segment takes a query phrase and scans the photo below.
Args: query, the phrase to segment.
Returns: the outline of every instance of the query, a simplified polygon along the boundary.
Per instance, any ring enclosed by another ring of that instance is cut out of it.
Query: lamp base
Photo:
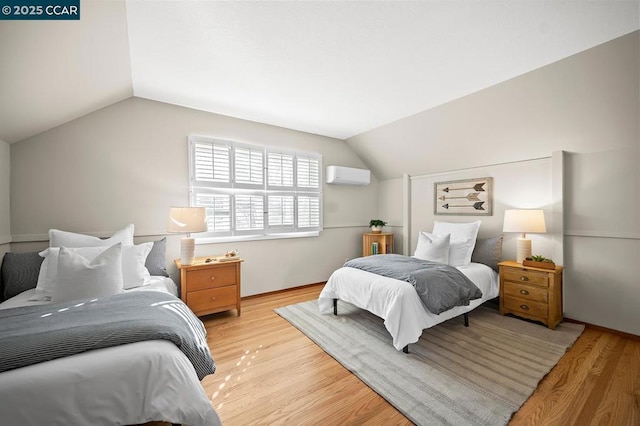
[[[181,258],[181,265],[192,265],[195,261],[195,238],[185,237],[181,239],[181,252],[180,250]]]
[[[530,257],[532,252],[531,249],[531,240],[524,238],[517,238],[517,251],[516,253],[517,263],[523,263],[523,261],[526,257]]]

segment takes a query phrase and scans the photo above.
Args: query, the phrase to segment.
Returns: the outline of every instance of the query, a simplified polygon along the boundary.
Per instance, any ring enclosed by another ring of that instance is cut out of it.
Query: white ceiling
[[[93,1],[83,1],[81,22],[0,21],[0,139],[12,143],[132,95],[343,139],[491,86],[638,29],[639,1],[479,0],[385,1],[259,2],[127,0]]]

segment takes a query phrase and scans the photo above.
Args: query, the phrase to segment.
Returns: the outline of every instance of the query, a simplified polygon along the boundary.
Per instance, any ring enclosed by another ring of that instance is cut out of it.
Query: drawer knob
[[[212,281],[213,281],[217,278],[215,276],[211,276],[210,279]]]
[[[529,295],[529,292],[526,290],[522,289],[521,291],[520,289],[520,293],[524,295]]]
[[[214,296],[213,296],[209,299],[212,301],[213,301],[217,298]]]
[[[520,279],[522,281],[527,281],[530,279],[526,276],[521,276]]]
[[[520,305],[520,308],[524,310],[529,310],[530,308],[526,305],[522,304],[524,305]]]

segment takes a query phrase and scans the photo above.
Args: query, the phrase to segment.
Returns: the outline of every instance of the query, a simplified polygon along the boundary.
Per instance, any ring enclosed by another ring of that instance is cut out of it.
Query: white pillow
[[[142,286],[150,274],[145,265],[146,259],[153,246],[152,242],[131,246],[122,246],[122,269],[123,287],[126,289]],[[58,265],[59,261],[59,253],[61,248],[57,247],[51,247],[39,253],[45,259],[42,264],[38,281],[34,294],[28,299],[31,301],[42,301],[51,300],[55,288],[59,279]],[[79,248],[68,248],[68,250],[84,257],[90,261],[108,249],[110,247],[81,247]]]
[[[108,247],[120,242],[125,246],[129,246],[133,245],[134,224],[131,224],[116,232],[109,239],[102,239],[92,236],[53,229],[49,229],[49,247],[71,247],[75,248],[84,247],[97,247],[101,246]],[[46,250],[39,255],[46,258],[41,265],[35,292],[29,300],[36,301],[50,300],[52,288],[45,290],[47,286],[47,277],[51,275],[49,268],[50,263],[44,254]],[[53,266],[56,270],[52,275],[57,276],[57,265]]]
[[[421,259],[446,264],[449,262],[449,257],[450,235],[440,236],[425,232],[419,232],[417,245],[414,257]]]
[[[481,221],[479,220],[474,222],[462,223],[457,223],[434,221],[433,234],[438,235],[443,235],[450,234],[450,244],[449,263],[453,266],[464,266],[470,263]],[[452,265],[452,258],[456,264]],[[450,249],[454,246],[454,252]]]
[[[49,238],[50,240],[49,247],[70,247],[74,248],[81,247],[93,247],[104,246],[109,247],[117,243],[122,243],[122,246],[133,245],[134,224],[130,224],[124,228],[114,233],[113,236],[107,239],[102,239],[92,236],[53,229],[49,229]]]
[[[150,274],[145,265],[146,260],[153,246],[153,242],[149,242],[133,246],[122,246],[122,269],[123,273],[124,289],[128,289],[136,287],[142,286],[147,278],[150,278]]]
[[[470,257],[469,253],[473,252],[475,244],[475,240],[468,239],[464,240],[451,241],[449,247],[449,257],[448,264],[451,266],[467,266],[470,262]]]
[[[114,295],[122,291],[123,287],[122,272],[122,260],[121,255],[122,245],[118,243],[102,252],[91,261],[80,254],[64,247],[60,248],[58,259],[58,280],[52,296],[52,302],[56,303],[88,298],[103,297]]]

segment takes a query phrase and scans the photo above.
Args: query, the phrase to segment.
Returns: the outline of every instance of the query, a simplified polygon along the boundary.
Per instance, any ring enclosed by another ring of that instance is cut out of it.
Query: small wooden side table
[[[182,265],[179,259],[173,260],[180,271],[181,283],[181,298],[194,313],[199,316],[230,310],[235,308],[239,317],[241,313],[240,293],[241,287],[241,264],[244,260],[236,257],[232,260],[220,261],[225,256],[214,256],[210,257],[197,257],[193,265]]]
[[[363,248],[363,256],[367,256],[375,254],[386,254],[394,252],[394,233],[363,233],[363,238],[362,242]],[[374,254],[374,245],[376,247],[376,251]]]
[[[504,261],[499,263],[500,287],[500,311],[502,315],[509,313],[525,318],[542,322],[553,330],[563,319],[562,280],[563,267],[556,265],[555,269],[545,269],[525,266],[514,261]]]

